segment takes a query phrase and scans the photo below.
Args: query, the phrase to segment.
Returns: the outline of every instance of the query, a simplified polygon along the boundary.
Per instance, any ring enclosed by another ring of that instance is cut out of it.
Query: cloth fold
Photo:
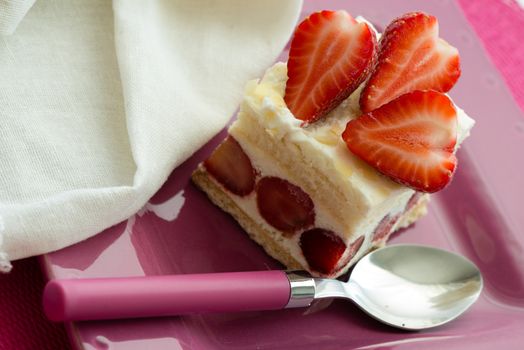
[[[36,0],[0,0],[0,35],[7,35],[12,34],[15,30],[19,23],[33,5]]]
[[[204,0],[114,0],[112,4],[102,0],[37,1],[13,34],[0,41],[0,199],[0,214],[4,228],[0,233],[0,253],[6,253],[12,260],[56,250],[83,240],[125,219],[138,211],[161,186],[171,171],[224,127],[239,103],[245,82],[260,75],[276,58],[288,40],[299,16],[301,1],[268,0],[263,2]]]

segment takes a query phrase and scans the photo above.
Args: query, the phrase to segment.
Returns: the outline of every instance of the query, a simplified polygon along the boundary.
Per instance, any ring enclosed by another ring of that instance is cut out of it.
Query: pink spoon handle
[[[177,275],[119,278],[51,280],[45,288],[43,299],[44,310],[48,318],[55,321],[89,320],[177,315],[193,313],[283,309],[290,299],[290,283],[284,271],[261,271],[259,272],[242,272],[188,275]]]

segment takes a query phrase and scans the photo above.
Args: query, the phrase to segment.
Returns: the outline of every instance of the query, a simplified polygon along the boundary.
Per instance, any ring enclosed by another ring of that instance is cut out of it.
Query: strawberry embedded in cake
[[[258,181],[256,193],[257,207],[260,214],[268,224],[283,232],[291,235],[298,230],[302,230],[313,225],[315,218],[314,204],[310,197],[299,187],[279,177],[263,177]]]
[[[345,273],[350,266],[372,248],[383,245],[393,232],[414,222],[424,215],[430,193],[440,191],[451,182],[457,164],[456,151],[475,123],[446,95],[460,76],[459,51],[439,37],[437,18],[423,13],[410,13],[393,20],[381,37],[366,21],[355,19],[345,11],[321,11],[311,15],[298,25],[292,40],[288,62],[274,64],[261,79],[249,82],[236,120],[229,129],[229,137],[193,172],[193,181],[222,209],[233,216],[249,235],[272,256],[291,269],[304,269],[317,276],[335,277]]]
[[[216,148],[209,158],[204,161],[204,165],[207,171],[231,193],[241,196],[247,195],[253,191],[255,186],[255,173],[250,160],[247,155],[243,152],[241,147],[233,137],[229,136]]]

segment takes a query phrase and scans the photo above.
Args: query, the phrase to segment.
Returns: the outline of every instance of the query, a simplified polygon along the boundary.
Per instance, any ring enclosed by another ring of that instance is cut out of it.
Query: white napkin
[[[12,34],[21,20],[34,3],[36,0],[0,0],[0,35]]]
[[[186,0],[114,0],[112,4],[103,0],[42,0],[36,2],[19,24],[13,35],[0,37],[0,268],[9,269],[8,261],[56,250],[83,240],[125,219],[138,211],[159,188],[173,169],[224,127],[239,103],[245,82],[260,75],[275,59],[290,37],[299,15],[302,1]],[[11,32],[19,19],[21,11],[12,11],[11,23],[0,15],[0,31]],[[27,10],[33,1],[0,1],[0,11],[17,3]]]

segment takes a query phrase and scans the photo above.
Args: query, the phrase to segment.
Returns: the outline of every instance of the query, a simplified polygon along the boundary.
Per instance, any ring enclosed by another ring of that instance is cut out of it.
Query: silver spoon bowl
[[[441,325],[455,319],[470,307],[478,298],[483,287],[483,280],[480,272],[474,264],[465,258],[450,252],[426,246],[412,245],[392,245],[373,252],[361,259],[355,267],[348,282],[328,279],[314,279],[315,290],[313,299],[336,298],[350,299],[369,315],[382,322],[395,327],[408,330],[419,330]]]

